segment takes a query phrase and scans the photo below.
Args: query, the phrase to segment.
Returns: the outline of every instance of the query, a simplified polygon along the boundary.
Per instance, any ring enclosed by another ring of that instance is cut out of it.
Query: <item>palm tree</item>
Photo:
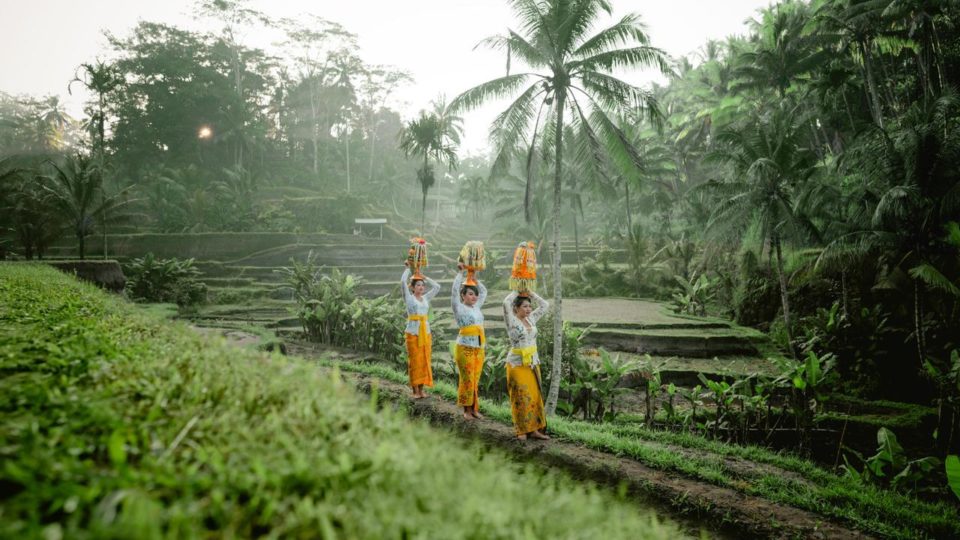
[[[94,64],[82,63],[78,69],[74,79],[68,85],[68,92],[72,93],[71,89],[73,82],[80,82],[88,91],[95,92],[97,99],[96,104],[89,123],[89,129],[94,136],[94,151],[98,160],[98,167],[103,175],[106,171],[105,145],[106,103],[107,94],[124,82],[122,76],[115,67],[98,59]],[[101,229],[103,245],[103,256],[105,260],[108,256],[107,239],[106,214],[102,214],[101,219]],[[101,188],[101,197],[105,192]]]
[[[924,302],[928,287],[946,290],[945,284],[932,270],[949,266],[950,251],[943,236],[944,229],[951,222],[960,220],[960,175],[952,164],[960,158],[960,139],[951,128],[960,110],[960,97],[954,91],[946,91],[935,100],[916,102],[905,112],[900,127],[890,133],[878,128],[864,135],[859,143],[849,151],[849,167],[866,179],[867,184],[855,199],[869,204],[860,214],[865,216],[861,228],[843,235],[827,245],[821,260],[839,251],[874,252],[881,254],[880,262],[890,270],[900,271],[913,277],[914,329],[919,364],[927,360],[924,321],[927,308]]]
[[[430,159],[440,163],[446,163],[451,171],[457,167],[458,160],[456,152],[459,139],[458,123],[451,119],[458,117],[446,114],[445,109],[439,114],[435,111],[440,107],[434,102],[435,112],[421,111],[419,117],[407,123],[399,135],[399,148],[408,157],[415,156],[422,157],[424,163],[417,171],[417,177],[422,193],[421,233],[425,227],[426,200],[429,189],[437,182]]]
[[[0,230],[7,230],[15,234],[24,250],[24,255],[29,261],[35,254],[42,260],[45,249],[59,237],[61,232],[61,216],[51,207],[49,194],[43,187],[45,178],[38,173],[35,160],[10,157],[0,160]]]
[[[605,0],[508,0],[522,29],[491,37],[482,43],[508,53],[508,74],[479,85],[461,94],[450,104],[455,111],[472,109],[490,100],[521,93],[496,119],[491,128],[491,136],[499,150],[491,174],[503,175],[509,167],[511,158],[521,145],[526,146],[527,170],[531,168],[538,135],[553,136],[555,171],[553,190],[554,355],[546,411],[549,416],[554,413],[558,399],[562,361],[562,300],[560,230],[564,121],[566,113],[588,133],[597,155],[604,149],[615,161],[629,166],[634,157],[628,142],[610,116],[613,112],[642,108],[654,119],[659,119],[658,109],[650,94],[611,75],[615,68],[658,66],[663,73],[669,71],[664,53],[651,46],[638,15],[630,14],[592,36],[588,35],[601,13],[612,14],[612,6]],[[509,74],[510,61],[515,57],[530,67],[530,72]],[[529,186],[525,204],[525,214],[529,220]]]
[[[475,221],[479,221],[480,217],[488,202],[489,192],[487,189],[487,179],[480,175],[472,175],[459,179],[458,199],[464,203],[468,208],[472,209],[473,217]]]
[[[796,209],[794,200],[797,189],[810,179],[816,171],[816,155],[808,148],[805,136],[806,121],[796,108],[782,103],[766,115],[761,116],[742,128],[725,130],[718,135],[720,146],[709,157],[732,166],[736,180],[721,183],[713,182],[707,185],[720,195],[720,200],[711,217],[708,227],[732,230],[740,234],[751,225],[758,225],[762,239],[776,255],[776,269],[779,282],[784,320],[791,354],[796,356],[793,345],[789,301],[782,252],[782,242],[805,237],[819,238],[819,234],[808,219]]]
[[[771,88],[776,90],[779,98],[783,99],[791,86],[825,62],[830,54],[822,46],[826,39],[825,33],[812,33],[808,28],[812,16],[806,3],[787,2],[763,11],[761,21],[753,21],[756,38],[755,49],[743,52],[737,58],[739,64],[735,70],[738,79],[734,82],[733,89],[750,89],[762,92]]]
[[[67,220],[77,239],[79,258],[85,258],[85,238],[92,233],[96,219],[111,211],[128,205],[131,201],[124,198],[125,190],[109,197],[101,195],[103,188],[102,173],[90,157],[79,154],[66,158],[63,164],[53,164],[54,173],[49,179],[49,184],[45,188],[51,196],[52,202],[63,218]],[[110,218],[116,221],[126,216],[114,215]]]

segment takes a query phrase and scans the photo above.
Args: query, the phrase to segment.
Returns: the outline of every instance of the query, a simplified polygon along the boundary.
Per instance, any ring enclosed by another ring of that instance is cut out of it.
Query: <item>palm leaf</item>
[[[501,99],[510,96],[525,84],[532,77],[540,77],[539,75],[528,73],[521,73],[501,77],[478,85],[462,93],[452,100],[448,109],[452,113],[457,113],[474,109],[478,107],[488,100]]]
[[[912,278],[921,280],[930,287],[943,291],[955,297],[960,298],[960,288],[931,264],[924,263],[910,269],[909,273]]]

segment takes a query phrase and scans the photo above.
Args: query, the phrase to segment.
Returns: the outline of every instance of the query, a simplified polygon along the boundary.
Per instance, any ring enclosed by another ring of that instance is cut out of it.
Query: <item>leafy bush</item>
[[[715,282],[711,281],[704,273],[688,279],[678,275],[674,277],[680,287],[678,292],[673,292],[672,308],[674,312],[700,316],[706,316],[707,305],[713,300],[715,293]]]
[[[571,327],[568,322],[564,322],[563,330],[564,340],[562,348],[562,359],[563,367],[561,375],[561,382],[572,380],[572,366],[581,362],[581,343],[590,330]],[[552,312],[542,318],[538,323],[539,329],[537,339],[538,355],[542,364],[541,369],[544,379],[542,388],[549,388],[552,374],[553,350],[553,317]],[[565,396],[561,393],[558,409],[562,412],[569,414],[573,412],[572,397],[568,391]]]
[[[387,295],[371,300],[357,297],[356,290],[361,281],[353,275],[345,274],[334,268],[327,273],[325,267],[317,265],[315,255],[311,252],[303,264],[291,259],[292,266],[280,270],[286,277],[287,285],[297,303],[296,313],[308,339],[319,342],[374,352],[388,360],[399,361],[405,349],[403,332],[406,315],[401,303]]]
[[[501,338],[492,337],[487,340],[485,351],[485,358],[479,383],[482,397],[498,401],[507,397],[507,386],[505,361],[510,345],[508,341]]]
[[[197,280],[200,274],[194,265],[194,259],[179,260],[175,258],[165,259],[155,257],[152,252],[141,258],[135,259],[124,269],[127,276],[126,291],[132,299],[147,302],[172,302],[182,307],[197,305],[206,301],[207,289],[205,284]]]
[[[532,537],[567,538],[585,530],[605,538],[674,538],[680,533],[615,498],[452,439],[356,395],[336,374],[323,373],[313,363],[209,344],[183,325],[160,322],[90,286],[42,266],[0,265],[0,416],[0,486],[0,538],[148,538],[277,537],[372,538],[426,535],[456,539],[480,529],[487,538],[515,538],[519,522]],[[551,519],[530,519],[531,500]]]
[[[617,414],[617,398],[625,393],[630,392],[630,388],[620,387],[624,378],[640,369],[639,363],[635,361],[622,360],[619,355],[611,356],[606,350],[600,349],[598,353],[599,359],[594,359],[582,354],[570,355],[570,377],[561,382],[562,387],[571,397],[567,412],[572,415],[582,412],[584,420],[611,421],[615,419]]]
[[[888,485],[900,491],[915,491],[918,484],[924,481],[939,468],[941,461],[934,457],[928,457],[912,460],[908,458],[894,433],[883,426],[877,433],[878,451],[875,455],[865,459],[862,455],[855,451],[851,451],[863,465],[862,471],[853,466],[845,454],[843,468],[847,475],[863,481],[883,485]]]

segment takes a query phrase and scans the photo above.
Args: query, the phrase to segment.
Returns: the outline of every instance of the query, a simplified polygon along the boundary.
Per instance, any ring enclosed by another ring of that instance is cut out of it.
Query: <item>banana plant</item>
[[[876,454],[866,459],[856,451],[849,450],[863,464],[863,469],[859,470],[849,462],[848,456],[844,455],[845,463],[842,467],[846,474],[861,481],[889,486],[900,491],[915,491],[920,483],[929,478],[933,471],[940,466],[941,462],[938,458],[930,456],[913,460],[909,459],[894,433],[886,427],[881,427],[877,433],[878,450]]]
[[[728,422],[732,408],[737,396],[735,391],[735,387],[724,380],[714,381],[699,373],[698,377],[703,384],[712,394],[716,409],[714,420],[707,423],[707,427],[712,428],[712,437],[717,438],[720,429],[728,427]]]
[[[834,354],[827,353],[822,356],[817,355],[815,351],[808,351],[805,361],[795,361],[788,359],[775,360],[779,365],[781,372],[780,376],[775,379],[775,383],[790,390],[790,405],[795,422],[795,426],[799,439],[801,453],[810,451],[811,443],[811,436],[815,415],[821,408],[823,397],[822,391],[832,372],[835,362]]]
[[[677,292],[673,293],[672,308],[676,313],[684,313],[699,316],[705,316],[707,305],[714,299],[716,282],[712,281],[704,274],[700,274],[687,279],[682,276],[674,276],[675,281],[679,284],[680,288]]]

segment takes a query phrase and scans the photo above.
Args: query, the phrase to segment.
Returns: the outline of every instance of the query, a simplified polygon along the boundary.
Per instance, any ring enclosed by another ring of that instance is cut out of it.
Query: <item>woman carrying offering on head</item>
[[[425,266],[425,242],[417,238],[424,253],[421,264],[411,256],[406,263],[407,267],[401,276],[401,288],[408,317],[405,332],[405,339],[408,356],[408,365],[409,381],[414,399],[421,399],[427,397],[423,390],[424,386],[433,387],[431,360],[432,337],[428,320],[430,301],[440,291],[440,285],[435,281],[419,273],[420,267]],[[411,277],[411,265],[416,271]],[[412,246],[411,253],[415,250]]]
[[[478,242],[468,242],[463,249],[458,266],[460,270],[454,280],[451,293],[452,310],[459,329],[454,357],[459,373],[457,405],[463,407],[463,416],[467,421],[482,417],[479,411],[479,399],[478,386],[484,360],[485,336],[483,324],[484,318],[481,310],[487,296],[487,289],[481,282],[473,277],[473,272],[483,268],[483,245]]]
[[[535,280],[535,262],[532,243],[522,243],[514,256],[514,266],[511,278],[511,288],[516,289],[505,298],[503,305],[507,335],[510,342],[510,350],[506,358],[507,384],[514,426],[518,439],[525,440],[529,437],[537,439],[550,439],[544,432],[546,422],[541,387],[540,361],[537,352],[537,323],[549,308],[549,303],[533,291]],[[532,302],[536,302],[535,310]]]

